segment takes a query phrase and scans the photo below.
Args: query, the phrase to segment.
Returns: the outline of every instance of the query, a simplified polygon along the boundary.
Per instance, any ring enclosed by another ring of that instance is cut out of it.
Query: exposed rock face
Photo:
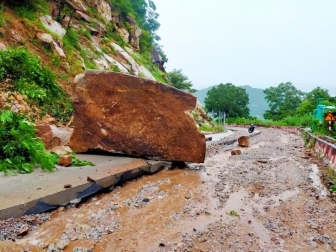
[[[196,122],[199,126],[205,125],[213,127],[214,125],[213,123],[203,108],[201,103],[197,100],[196,106],[192,113]]]
[[[196,97],[188,93],[157,82],[119,73],[89,70],[75,79],[76,85],[74,106],[75,110],[75,115],[74,119],[75,129],[70,141],[70,147],[77,152],[84,152],[88,150],[100,150],[145,156],[157,157],[161,159],[200,163],[204,161],[205,153],[205,136],[198,131],[193,119],[189,113],[196,106]]]
[[[65,35],[66,31],[59,23],[54,20],[53,20],[51,16],[44,16],[40,17],[40,20],[44,26],[46,28],[52,32],[56,34],[62,38]]]
[[[114,43],[110,43],[117,52],[121,58],[122,58],[130,64],[130,69],[129,69],[131,73],[137,76],[142,76],[147,79],[155,80],[155,79],[148,70],[141,66],[131,57],[129,53],[124,50],[123,48],[118,45]],[[130,51],[132,49],[125,49]],[[126,67],[126,65],[123,66]]]

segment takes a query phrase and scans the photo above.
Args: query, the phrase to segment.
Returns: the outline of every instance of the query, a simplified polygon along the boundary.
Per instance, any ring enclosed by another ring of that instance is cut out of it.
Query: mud
[[[321,181],[320,176],[323,165],[310,150],[305,149],[299,132],[294,130],[286,131],[271,128],[267,129],[258,128],[262,133],[249,139],[250,147],[246,148],[238,147],[235,139],[242,135],[248,135],[247,130],[235,130],[227,138],[208,144],[205,164],[191,164],[185,169],[164,170],[154,175],[146,176],[129,182],[109,193],[94,197],[76,207],[61,208],[51,213],[50,220],[35,226],[25,235],[12,240],[0,241],[0,251],[160,251],[336,251],[336,204]],[[7,226],[2,226],[2,232],[7,230],[10,238],[10,224],[15,220],[6,220]],[[234,149],[241,150],[241,155],[231,156],[230,151]]]

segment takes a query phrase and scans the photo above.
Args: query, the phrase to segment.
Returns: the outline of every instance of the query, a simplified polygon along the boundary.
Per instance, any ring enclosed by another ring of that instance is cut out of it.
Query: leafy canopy
[[[308,114],[312,114],[317,105],[316,103],[318,98],[321,98],[325,100],[325,102],[327,102],[332,99],[331,98],[328,92],[328,90],[317,87],[310,92],[306,94],[304,99],[300,105],[297,110],[297,114],[301,115]]]
[[[205,110],[208,112],[214,112],[218,114],[223,114],[225,113],[227,117],[249,117],[249,109],[247,106],[249,102],[249,98],[247,94],[245,88],[237,87],[230,83],[224,84],[220,83],[218,86],[214,87],[207,92],[207,96],[204,101],[205,105]]]
[[[288,116],[293,116],[296,112],[297,109],[301,103],[304,93],[294,87],[294,85],[290,82],[285,82],[287,83],[282,83],[275,87],[266,88],[264,91],[265,95],[265,99],[267,100],[270,109],[264,113],[264,118],[274,120],[280,120]]]
[[[174,70],[168,73],[169,83],[171,85],[174,87],[179,89],[188,91],[193,93],[197,91],[191,87],[194,85],[192,83],[188,78],[187,76],[183,74],[181,69],[178,70],[174,69]]]

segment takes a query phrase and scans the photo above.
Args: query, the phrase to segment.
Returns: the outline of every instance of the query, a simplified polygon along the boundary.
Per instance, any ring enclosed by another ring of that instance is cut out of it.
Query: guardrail
[[[336,145],[328,142],[318,137],[307,131],[303,131],[304,136],[305,144],[308,147],[314,148],[315,151],[319,153],[320,156],[324,158],[324,160],[330,167],[336,171]]]

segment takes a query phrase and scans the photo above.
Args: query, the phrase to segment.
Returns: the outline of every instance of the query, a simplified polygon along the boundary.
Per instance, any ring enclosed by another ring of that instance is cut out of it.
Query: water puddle
[[[211,134],[207,134],[206,137],[209,138],[207,137],[212,137],[212,141],[210,141],[210,143],[213,142],[218,141],[224,138],[233,134],[234,132],[230,130],[229,131],[221,133]]]
[[[313,186],[319,193],[321,197],[325,198],[329,193],[327,189],[323,184],[320,178],[319,174],[319,170],[317,165],[315,164],[313,164],[310,166],[312,171],[310,172],[309,177],[312,181],[313,182]]]

